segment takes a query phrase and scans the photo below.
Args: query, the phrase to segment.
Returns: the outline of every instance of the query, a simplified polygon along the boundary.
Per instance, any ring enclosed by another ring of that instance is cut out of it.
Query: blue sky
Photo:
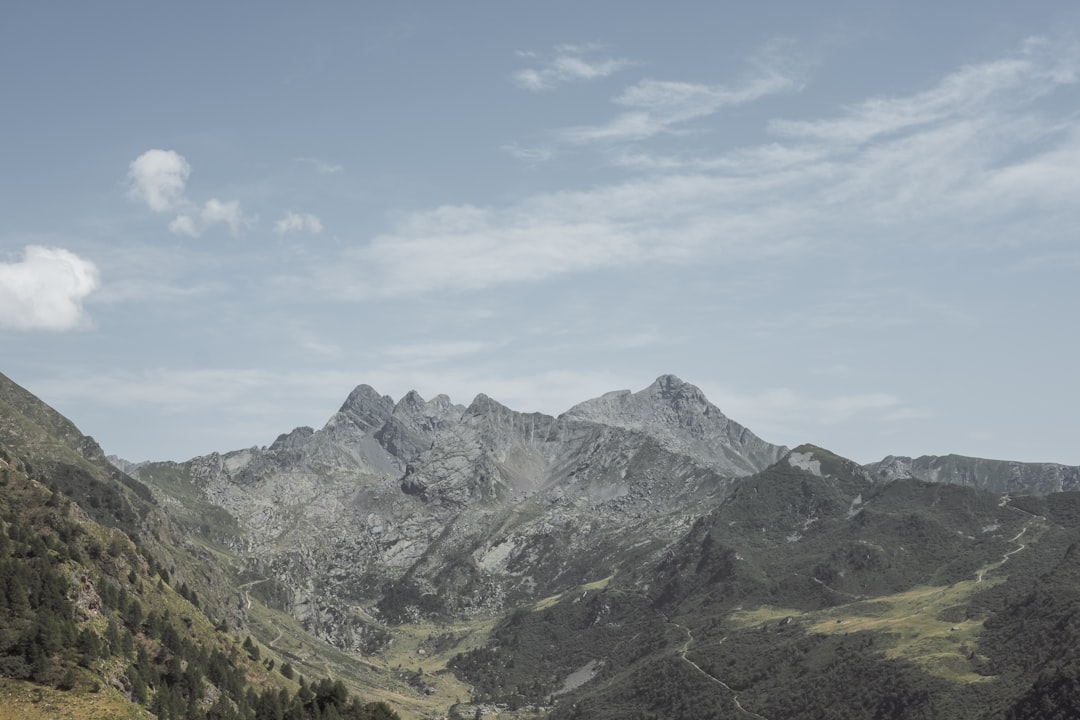
[[[864,462],[890,454],[947,454],[1079,464],[1080,348],[1080,13],[1069,3],[719,3],[107,3],[22,3],[5,9],[0,24],[0,160],[0,370],[61,410],[109,451],[131,459],[173,459],[268,443],[296,425],[321,426],[357,383],[398,398],[410,389],[467,404],[480,391],[518,410],[557,413],[610,389],[641,388],[668,372],[699,386],[725,413],[776,444],[811,442]]]

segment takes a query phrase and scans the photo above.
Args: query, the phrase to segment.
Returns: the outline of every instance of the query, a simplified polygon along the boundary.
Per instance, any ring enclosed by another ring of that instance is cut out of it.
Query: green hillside
[[[360,700],[339,680],[305,678],[281,656],[244,633],[229,633],[229,621],[214,610],[220,602],[206,601],[214,593],[201,591],[221,570],[168,543],[172,529],[145,487],[106,464],[99,448],[69,422],[0,375],[0,694],[1,716],[25,718],[169,718],[229,720],[261,720],[265,718],[397,718],[386,704]],[[196,589],[182,577],[201,577]]]
[[[739,482],[723,504],[704,516],[664,560],[599,588],[570,592],[541,608],[519,611],[496,626],[487,645],[457,657],[451,666],[477,688],[477,700],[511,707],[544,706],[552,718],[924,718],[1075,717],[1080,701],[1077,624],[1080,581],[1076,493],[1003,498],[968,488],[909,481],[876,484],[853,464],[809,446],[795,450],[818,460],[812,471],[785,461]]]

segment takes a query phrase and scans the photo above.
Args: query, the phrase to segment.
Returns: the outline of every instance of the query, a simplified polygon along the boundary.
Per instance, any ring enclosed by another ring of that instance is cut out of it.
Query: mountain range
[[[263,652],[313,675],[341,676],[356,693],[388,699],[406,716],[428,717],[497,711],[512,717],[1047,717],[1080,703],[1072,638],[1080,474],[1078,467],[960,457],[891,457],[863,466],[810,444],[791,449],[769,443],[727,417],[693,385],[667,374],[639,392],[617,391],[580,403],[558,417],[516,412],[481,394],[467,406],[410,392],[397,401],[361,384],[322,428],[297,427],[264,447],[215,453],[180,463],[111,461],[61,415],[0,375],[0,460],[85,506],[92,520],[123,531],[202,600],[199,612],[260,641]]]

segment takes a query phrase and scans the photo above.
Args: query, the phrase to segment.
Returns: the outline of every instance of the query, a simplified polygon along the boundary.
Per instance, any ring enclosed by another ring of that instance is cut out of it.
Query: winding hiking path
[[[976,574],[976,583],[982,583],[986,573],[999,568],[1007,562],[1010,557],[1026,549],[1027,545],[1019,541],[1034,524],[1047,521],[1045,516],[1035,514],[1011,504],[1012,497],[1008,494],[1003,494],[998,506],[1008,508],[1028,516],[1030,519],[1020,531],[1008,541],[1019,545],[1012,550],[1003,554],[1002,559],[993,564],[980,569]]]
[[[997,569],[1004,565],[1012,555],[1019,553],[1027,547],[1024,543],[1019,542],[1020,538],[1027,532],[1034,520],[1025,525],[1015,536],[1008,541],[1010,542],[1017,543],[1018,546],[1012,550],[1003,554],[1002,559],[989,566],[980,569],[976,574],[976,582],[979,583],[983,582],[984,577],[987,572]]]
[[[271,578],[262,578],[262,579],[250,581],[242,584],[237,587],[242,593],[245,604],[245,609],[250,609],[252,605],[251,599],[247,589],[248,588],[261,583],[266,582]]]
[[[703,676],[722,687],[732,695],[733,703],[739,711],[759,720],[768,720],[761,715],[743,707],[739,701],[737,693],[734,689],[722,680],[710,674],[693,661],[687,657],[687,653],[694,640],[691,630],[686,626],[673,622],[666,614],[660,613],[667,624],[674,626],[686,633],[687,639],[679,650],[680,658]]]

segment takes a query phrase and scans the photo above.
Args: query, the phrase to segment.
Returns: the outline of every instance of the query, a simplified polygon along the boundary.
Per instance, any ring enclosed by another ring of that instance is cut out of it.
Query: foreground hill
[[[339,717],[370,718],[395,716],[388,706],[355,701],[340,681],[307,682],[285,661],[247,636],[230,634],[225,619],[207,613],[206,597],[176,577],[176,563],[184,551],[162,554],[161,534],[171,528],[145,487],[111,467],[95,443],[58,414],[0,374],[0,702],[7,717],[136,718],[140,717],[229,719]],[[222,577],[220,569],[187,557],[187,567],[206,577]]]

